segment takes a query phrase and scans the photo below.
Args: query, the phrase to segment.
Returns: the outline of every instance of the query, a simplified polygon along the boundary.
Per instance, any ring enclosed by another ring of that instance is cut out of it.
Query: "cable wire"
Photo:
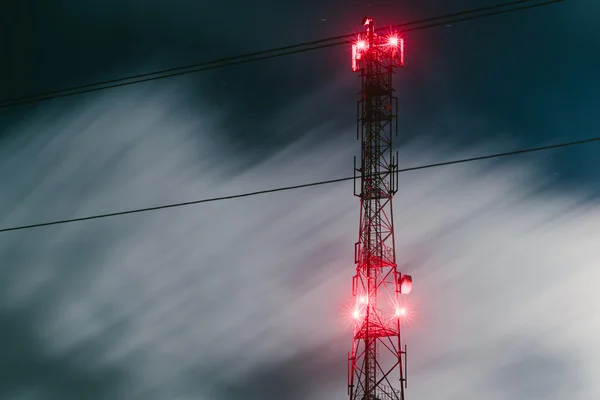
[[[239,65],[257,61],[271,59],[303,52],[343,45],[352,41],[343,39],[354,38],[357,34],[348,34],[339,36],[265,50],[178,67],[116,79],[108,80],[30,95],[0,101],[0,108],[5,108],[28,104],[103,90],[163,79],[231,66]],[[503,10],[499,9],[538,0],[517,0],[509,2],[418,20],[392,26],[391,28],[402,29],[401,33],[420,30],[477,19],[500,15],[545,6],[565,1],[567,0],[550,0],[535,4],[526,5]],[[408,26],[421,24],[440,20],[444,21],[403,29]],[[475,15],[469,15],[492,10],[496,11]],[[326,43],[336,40],[338,41],[333,43]],[[386,27],[378,30],[390,29]],[[455,18],[464,15],[470,16]]]
[[[287,191],[342,182],[357,179],[354,177],[344,177],[335,179],[296,185],[263,190],[232,195],[226,196],[209,198],[191,201],[123,211],[119,212],[100,214],[77,218],[58,220],[49,222],[32,224],[0,229],[0,233],[49,226],[71,223],[140,213],[187,206],[219,201],[229,200],[278,192]],[[536,152],[579,145],[587,144],[595,142],[600,142],[600,136],[582,140],[556,144],[487,155],[437,163],[399,169],[398,172],[402,173],[433,168],[478,161]]]
[[[237,55],[203,62],[146,73],[143,73],[121,78],[107,80],[56,90],[39,93],[31,95],[8,99],[0,100],[0,104],[5,103],[9,103],[32,98],[58,94],[64,92],[73,91],[101,85],[115,83],[157,75],[215,64],[219,64],[237,60],[243,58],[258,56],[263,54],[283,51],[297,48],[310,46],[335,40],[351,38],[356,34],[346,34],[338,36],[295,44]],[[536,0],[519,0],[499,4],[447,14],[441,16],[426,18],[392,26],[392,28],[400,28],[416,24],[432,22],[437,20],[460,16],[473,13],[508,7],[514,5],[531,2]],[[387,28],[377,28],[376,31],[380,31]]]

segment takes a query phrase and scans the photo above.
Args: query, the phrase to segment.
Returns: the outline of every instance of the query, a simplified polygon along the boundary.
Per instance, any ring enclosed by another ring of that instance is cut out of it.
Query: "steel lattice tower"
[[[375,32],[372,18],[364,18],[363,24],[367,29],[366,33],[359,36],[353,47],[352,70],[360,72],[362,84],[361,98],[357,104],[357,137],[361,142],[361,158],[359,167],[355,164],[355,195],[359,197],[361,203],[359,237],[355,247],[356,274],[353,278],[354,321],[352,350],[349,354],[349,394],[351,400],[404,400],[404,390],[406,386],[406,345],[402,349],[401,334],[401,319],[406,312],[401,303],[399,295],[408,293],[412,285],[412,278],[399,272],[396,264],[392,207],[392,199],[397,190],[397,164],[398,154],[393,154],[392,137],[397,135],[397,99],[393,94],[392,79],[395,68],[403,65],[403,41],[394,34],[379,35]],[[357,193],[356,181],[357,173],[360,177],[360,188]]]

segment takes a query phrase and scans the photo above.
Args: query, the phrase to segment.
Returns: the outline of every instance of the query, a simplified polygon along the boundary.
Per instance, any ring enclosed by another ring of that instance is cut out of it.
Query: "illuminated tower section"
[[[401,336],[401,321],[405,312],[399,295],[409,293],[412,285],[412,278],[399,272],[396,264],[392,207],[392,199],[397,190],[397,156],[392,149],[392,136],[397,135],[397,98],[393,96],[392,79],[395,68],[403,65],[403,40],[393,33],[376,35],[372,18],[364,18],[363,22],[367,32],[358,37],[352,48],[352,70],[360,73],[362,84],[361,98],[357,105],[357,136],[361,143],[361,159],[359,168],[355,163],[355,178],[360,175],[360,187],[358,191],[355,183],[355,195],[359,197],[361,204],[359,237],[355,247],[356,274],[353,278],[353,345],[349,357],[349,393],[351,400],[404,400],[404,390],[406,386],[406,345],[402,349]]]

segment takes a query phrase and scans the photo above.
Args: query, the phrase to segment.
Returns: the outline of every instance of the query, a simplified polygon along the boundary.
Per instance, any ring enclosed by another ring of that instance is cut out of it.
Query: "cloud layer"
[[[350,346],[350,332],[344,311],[353,272],[352,256],[358,221],[358,200],[352,196],[352,183],[337,184],[109,219],[0,234],[1,281],[0,318],[7,328],[2,342],[11,351],[0,376],[7,383],[0,392],[1,399],[72,398],[127,399],[346,398],[346,353]],[[536,189],[553,183],[542,165],[519,159],[514,163],[486,168],[478,163],[402,174],[401,189],[395,201],[398,263],[415,277],[415,289],[410,301],[414,314],[405,336],[409,346],[409,399],[439,396],[440,387],[448,399],[563,398],[593,399],[600,395],[600,387],[591,380],[590,372],[600,367],[600,318],[594,292],[598,277],[600,209],[578,204],[584,193],[545,198]],[[50,108],[14,129],[17,139],[0,147],[2,227],[258,190],[350,175],[352,156],[358,148],[352,129],[342,139],[323,124],[292,144],[233,175],[231,165],[245,154],[229,154],[218,127],[222,115],[206,107],[200,115],[184,107],[186,97],[175,90],[157,94],[108,95],[57,117]],[[404,167],[458,157],[439,145],[414,141],[401,149]],[[457,156],[494,151],[492,144]]]

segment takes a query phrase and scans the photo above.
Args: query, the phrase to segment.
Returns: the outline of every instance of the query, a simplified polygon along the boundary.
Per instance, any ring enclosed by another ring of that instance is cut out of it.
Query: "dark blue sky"
[[[243,206],[209,208],[196,214],[176,214],[172,223],[158,215],[145,222],[143,218],[0,236],[2,342],[8,350],[0,365],[0,399],[22,399],[171,399],[306,398],[327,392],[344,397],[344,385],[330,384],[345,373],[346,342],[336,347],[313,338],[316,328],[302,331],[305,315],[326,309],[314,321],[331,323],[326,303],[347,290],[352,270],[347,255],[356,234],[358,204],[350,197],[340,204],[333,200],[340,192],[322,190],[323,198],[306,193],[264,206],[261,199]],[[173,79],[185,96],[178,98],[156,83],[21,107],[0,109],[0,205],[2,226],[152,205],[349,175],[352,164],[354,106],[359,83],[350,70],[349,48],[321,50]],[[419,277],[431,295],[419,297],[422,321],[415,321],[414,346],[422,358],[415,369],[418,390],[426,394],[429,373],[435,376],[455,351],[474,364],[501,357],[504,366],[463,384],[462,394],[490,393],[500,387],[497,376],[516,382],[509,392],[513,398],[549,397],[548,388],[532,387],[514,371],[536,370],[531,382],[565,379],[550,388],[556,395],[579,385],[578,354],[557,354],[553,343],[534,340],[540,332],[524,327],[530,315],[545,315],[543,306],[522,306],[493,291],[499,285],[509,285],[519,299],[529,299],[529,290],[510,279],[496,284],[499,259],[509,262],[508,274],[520,274],[525,266],[545,277],[524,273],[534,304],[565,269],[577,270],[580,253],[593,257],[592,229],[579,226],[594,219],[575,215],[559,229],[528,228],[526,221],[545,221],[598,194],[598,144],[524,157],[523,163],[540,160],[542,167],[525,188],[515,189],[530,173],[518,168],[498,171],[486,163],[483,178],[469,168],[428,178],[418,174],[407,178],[401,203],[408,211],[397,213],[403,230],[398,239],[411,262],[423,258]],[[569,0],[557,5],[407,34],[406,66],[395,80],[401,103],[401,138],[406,156],[403,166],[591,137],[599,135],[600,51],[600,4],[594,0]],[[184,0],[121,1],[12,1],[0,6],[0,98],[5,99],[357,31],[361,18],[368,13],[380,24],[395,24],[488,4],[494,1],[311,1],[203,2]],[[518,348],[496,354],[493,346],[511,347],[510,336],[486,342],[484,317],[491,311],[480,309],[486,293],[495,315],[527,331],[514,339]],[[229,304],[214,305],[223,291],[219,275],[226,265],[236,271],[235,280],[262,308],[236,313],[250,302],[232,295]],[[286,353],[268,333],[284,328],[285,338],[303,343],[302,351]],[[442,310],[470,305],[471,322],[452,321]],[[12,300],[45,279],[48,284],[15,307]],[[335,293],[305,289],[332,280]],[[521,203],[535,191],[545,193],[544,202]],[[341,262],[347,270],[346,276],[328,276]],[[506,216],[489,204],[519,209]],[[197,285],[199,299],[188,294],[190,281]],[[457,267],[456,276],[445,275],[441,266]],[[433,342],[448,351],[432,356]],[[297,314],[279,315],[279,303]],[[190,139],[180,126],[191,120]],[[271,273],[283,282],[269,287]],[[442,291],[450,300],[430,300]],[[132,336],[150,334],[141,345]],[[473,342],[473,349],[465,355],[460,348]],[[460,339],[461,330],[480,333]],[[74,334],[72,347],[60,340]],[[192,272],[197,267],[209,275],[198,277]],[[158,317],[137,321],[159,309]],[[161,348],[180,345],[172,354]],[[190,312],[190,303],[198,303],[199,311]],[[166,369],[159,374],[152,368],[159,364]],[[506,220],[508,228],[491,229]],[[436,336],[443,329],[452,339]],[[272,245],[281,253],[268,255]],[[571,296],[572,307],[583,309]],[[265,340],[248,343],[248,336]]]

